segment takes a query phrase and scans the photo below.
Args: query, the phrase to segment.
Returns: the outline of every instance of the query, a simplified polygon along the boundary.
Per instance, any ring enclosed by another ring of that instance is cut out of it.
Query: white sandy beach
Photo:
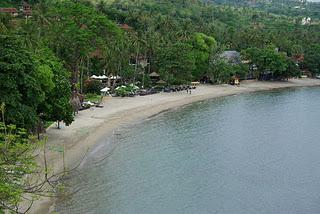
[[[187,94],[186,91],[170,93],[162,93],[146,96],[139,96],[132,98],[124,98],[106,97],[103,101],[103,108],[93,108],[89,110],[81,111],[76,117],[74,122],[68,127],[62,127],[62,129],[57,129],[54,125],[47,130],[46,136],[48,137],[47,148],[48,148],[47,155],[50,168],[56,173],[63,169],[63,163],[62,152],[63,148],[65,152],[65,163],[68,168],[72,168],[74,165],[78,164],[88,151],[99,142],[105,142],[100,140],[110,135],[120,127],[124,125],[131,124],[136,121],[142,120],[166,110],[171,109],[202,100],[229,95],[282,88],[293,87],[316,86],[320,86],[320,80],[314,79],[292,79],[287,82],[268,82],[246,81],[242,82],[240,87],[227,85],[210,86],[212,85],[199,86],[196,90],[192,90],[192,94]],[[35,204],[30,213],[35,213],[39,214],[51,212],[55,201],[45,198]]]

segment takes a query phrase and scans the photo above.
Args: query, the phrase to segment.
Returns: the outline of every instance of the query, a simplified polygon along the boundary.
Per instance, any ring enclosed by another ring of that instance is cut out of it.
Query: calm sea
[[[60,213],[99,214],[237,214],[268,214],[272,213],[283,214],[320,214],[320,88],[301,88],[296,89],[279,90],[226,97],[197,103],[172,111],[164,113],[132,126],[122,128],[111,138],[106,138],[87,159],[86,163],[65,181],[66,189],[75,194],[58,202],[56,211]],[[104,146],[104,142],[112,142],[111,148]]]

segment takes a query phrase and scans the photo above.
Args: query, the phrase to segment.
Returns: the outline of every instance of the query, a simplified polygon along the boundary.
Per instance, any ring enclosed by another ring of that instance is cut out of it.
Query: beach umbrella
[[[106,87],[100,90],[102,92],[106,92],[110,91],[110,88]]]
[[[160,80],[155,83],[161,85],[163,85],[167,83],[163,80]]]
[[[109,76],[109,79],[114,80],[122,79],[121,78],[121,77],[117,75],[118,76]]]
[[[155,72],[151,72],[153,73],[149,74],[149,77],[160,77],[160,75]]]

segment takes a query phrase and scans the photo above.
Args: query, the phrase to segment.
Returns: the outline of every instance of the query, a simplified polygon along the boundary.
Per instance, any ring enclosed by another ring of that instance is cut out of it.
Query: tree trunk
[[[80,92],[82,95],[83,89],[83,62],[81,58],[80,61],[80,70],[79,68],[80,72]]]
[[[72,83],[74,84],[78,83],[78,79],[80,78],[78,78],[79,72],[79,64],[80,63],[76,62],[73,67],[72,70]]]
[[[135,84],[137,70],[138,68],[138,62],[139,52],[140,46],[139,48],[139,44],[138,42],[138,46],[136,54],[135,65],[134,79],[133,83]]]

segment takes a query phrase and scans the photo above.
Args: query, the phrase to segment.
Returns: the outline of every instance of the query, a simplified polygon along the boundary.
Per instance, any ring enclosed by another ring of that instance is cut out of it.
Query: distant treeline
[[[268,79],[281,80],[300,75],[302,70],[312,76],[319,74],[320,62],[320,29],[319,20],[315,19],[302,21],[303,17],[319,18],[318,4],[307,4],[305,12],[297,14],[292,7],[296,3],[281,7],[275,0],[269,5],[263,1],[252,1],[248,4],[243,1],[233,1],[232,6],[221,5],[217,3],[228,3],[232,0],[218,1],[213,4],[209,1],[187,0],[124,0],[102,1],[66,0],[28,0],[32,10],[21,14],[22,0],[1,0],[0,7],[13,7],[17,9],[1,10],[0,15],[0,163],[0,213],[9,210],[16,213],[24,194],[40,195],[44,183],[33,185],[25,181],[26,175],[33,175],[39,172],[34,159],[34,141],[27,134],[39,132],[39,128],[47,121],[63,121],[68,125],[72,123],[75,109],[70,103],[81,92],[86,92],[86,85],[91,74],[120,76],[123,84],[135,84],[147,87],[154,85],[147,74],[156,72],[161,82],[170,85],[188,84],[192,81],[204,80],[213,83],[224,83],[235,77],[244,78],[251,77],[264,80]],[[232,51],[227,53],[241,53],[241,59],[233,60],[225,60],[222,53],[227,50]],[[46,182],[50,182],[45,169]],[[31,207],[36,197],[30,200]]]
[[[1,81],[0,102],[6,104],[6,121],[33,130],[40,120],[65,121],[68,125],[73,119],[73,110],[69,102],[73,89],[85,93],[85,81],[92,75],[120,75],[124,83],[143,84],[147,87],[152,84],[147,74],[157,72],[162,80],[168,84],[178,85],[205,78],[214,83],[228,82],[231,76],[247,77],[249,71],[258,79],[267,72],[274,79],[285,79],[292,76],[299,76],[301,70],[308,70],[313,75],[319,73],[319,58],[320,24],[301,24],[301,17],[275,15],[256,8],[240,7],[212,4],[208,1],[186,0],[123,0],[107,1],[74,1],[70,0],[58,1],[28,1],[32,9],[32,18],[14,17],[7,14],[0,14],[1,49],[0,56]],[[242,53],[242,58],[248,64],[230,63],[220,57],[224,50],[233,50]],[[2,4],[18,7],[20,1],[7,1]]]
[[[309,17],[317,19],[320,19],[320,2],[304,0],[248,0],[205,0],[203,1],[215,4],[226,5],[238,7],[246,7],[255,8],[267,12],[276,14],[289,16],[296,17]]]

